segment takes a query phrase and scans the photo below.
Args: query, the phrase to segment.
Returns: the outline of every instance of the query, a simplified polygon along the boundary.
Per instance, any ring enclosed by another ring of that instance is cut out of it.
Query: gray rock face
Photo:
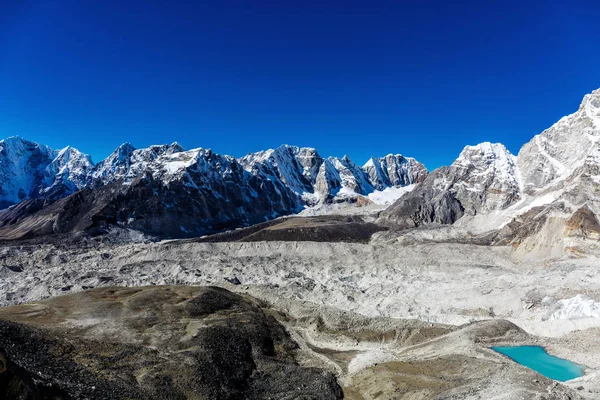
[[[209,399],[254,399],[277,398],[340,399],[344,396],[333,375],[317,369],[301,367],[295,361],[297,345],[267,309],[262,309],[254,298],[240,296],[219,288],[199,287],[156,286],[132,288],[106,288],[55,298],[32,305],[41,313],[22,313],[22,306],[2,308],[0,326],[0,398],[15,399],[178,399],[204,398]]]
[[[600,107],[600,89],[584,97],[579,109],[575,113],[565,117],[523,146],[516,158],[510,154],[503,145],[485,143],[475,146],[467,146],[456,161],[450,167],[431,173],[418,188],[401,198],[391,207],[382,214],[381,221],[394,221],[403,226],[416,226],[433,222],[454,223],[461,215],[456,206],[457,202],[466,215],[472,216],[494,214],[491,224],[481,218],[472,220],[474,225],[465,225],[470,229],[478,229],[477,223],[489,230],[499,230],[497,240],[499,244],[519,244],[527,241],[528,248],[555,243],[570,235],[572,221],[584,206],[591,219],[600,214]],[[591,232],[589,238],[595,237],[593,230],[583,229],[582,232]],[[428,211],[429,215],[423,215],[423,209]],[[432,205],[420,205],[432,201]]]
[[[300,148],[293,146],[282,146],[276,149],[258,152],[249,154],[239,159],[239,162],[244,168],[255,176],[267,177],[277,185],[290,189],[299,196],[306,192],[311,193],[320,167],[323,161],[315,149],[309,148]]]
[[[441,190],[439,185],[446,185],[446,178],[449,173],[450,167],[443,167],[432,172],[425,181],[418,186],[410,193],[405,195],[381,214],[380,222],[388,223],[392,223],[401,229],[406,229],[434,223],[439,224],[451,224],[464,215],[464,208],[460,202],[450,190]]]
[[[535,137],[528,143],[523,146],[519,153],[517,162],[522,175],[524,191],[530,194],[550,183],[554,180],[567,175],[586,159],[591,149],[596,148],[600,137],[600,88],[585,96],[579,108],[575,113],[563,118],[551,127]]]
[[[30,190],[36,196],[23,196],[34,200],[0,213],[0,227],[4,227],[0,236],[7,238],[19,238],[45,234],[87,231],[101,232],[113,225],[161,237],[189,237],[247,225],[299,211],[305,206],[332,199],[337,196],[341,201],[374,191],[365,172],[347,157],[322,159],[314,149],[289,146],[248,155],[238,160],[233,157],[219,155],[208,149],[197,149],[186,151],[178,144],[152,146],[144,149],[136,149],[127,142],[117,148],[111,155],[94,167],[89,157],[69,147],[55,154],[45,147],[47,156],[38,178],[32,177],[26,170],[23,176],[36,182]],[[64,198],[78,190],[83,190],[70,198]],[[64,199],[52,207],[48,206],[59,199]],[[38,149],[35,144],[28,142],[31,148]],[[13,151],[4,158],[10,160]],[[408,176],[402,181],[411,182]]]
[[[327,159],[321,164],[315,184],[315,192],[324,198],[330,198],[336,195],[341,187],[342,182],[341,177],[330,159]]]
[[[486,213],[493,210],[503,209],[519,200],[520,194],[519,172],[516,163],[516,158],[501,144],[482,143],[475,146],[467,146],[461,153],[458,159],[452,164],[449,179],[452,183],[451,190],[464,207],[467,214],[474,215],[478,213]]]
[[[408,158],[398,154],[394,155],[390,154],[382,158],[372,158],[363,166],[363,170],[366,172],[373,187],[380,191],[391,186],[405,186],[422,182],[426,177],[428,173],[424,165],[413,158]]]
[[[427,171],[423,164],[411,158],[405,158],[400,155],[389,155],[384,158],[372,159],[361,168],[347,156],[340,158],[335,157],[323,158],[313,148],[302,148],[284,145],[274,150],[270,150],[249,154],[239,160],[245,169],[256,175],[271,176],[273,181],[280,181],[303,199],[304,203],[312,204],[334,200],[341,201],[360,195],[366,195],[376,190],[382,190],[389,187],[397,187],[410,185],[421,181],[427,176]],[[377,160],[377,168],[373,167],[373,160]]]
[[[513,244],[523,244],[530,249],[560,245],[565,238],[573,238],[597,240],[597,231],[588,227],[594,225],[600,209],[600,89],[585,96],[578,110],[574,113],[565,117],[524,145],[518,155],[517,162],[522,179],[523,194],[534,200],[520,212],[500,231],[499,240]],[[572,240],[564,249],[576,252],[580,251]],[[583,228],[573,228],[580,223],[576,221],[584,221]]]
[[[374,187],[369,180],[369,176],[347,156],[340,158],[331,158],[331,161],[334,167],[338,172],[341,182],[341,188],[346,188],[355,193],[366,195],[374,191]],[[405,185],[397,185],[400,186],[407,186]],[[388,187],[393,185],[389,185]]]
[[[464,214],[474,215],[492,210],[505,208],[520,198],[518,173],[514,156],[501,144],[482,143],[476,146],[467,146],[456,161],[451,166],[441,168],[433,172],[418,186],[411,192],[405,195],[382,213],[380,220],[397,223],[404,227],[413,227],[431,223],[452,224]]]

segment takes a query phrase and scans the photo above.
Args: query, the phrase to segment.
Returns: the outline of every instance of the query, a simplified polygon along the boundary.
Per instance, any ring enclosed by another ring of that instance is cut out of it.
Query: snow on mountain
[[[424,165],[413,158],[405,157],[400,154],[390,154],[382,158],[370,158],[362,168],[366,172],[373,187],[378,190],[382,190],[388,187],[399,187],[422,182],[426,177],[428,173]]]
[[[88,178],[88,184],[106,184],[118,180],[129,181],[143,174],[149,170],[151,164],[161,156],[168,155],[184,151],[183,147],[176,143],[169,145],[155,145],[142,149],[135,149],[130,143],[124,143],[117,148],[114,152],[101,162],[97,166]]]
[[[528,143],[523,146],[518,155],[518,164],[522,174],[525,193],[531,193],[549,184],[553,181],[567,176],[584,163],[588,155],[597,148],[600,137],[600,88],[585,96],[578,110],[574,113],[561,119],[551,127],[535,137]]]
[[[362,195],[367,195],[375,190],[364,170],[354,163],[347,155],[342,158],[330,158],[333,165],[338,172],[341,180],[341,189]]]
[[[44,180],[44,173],[47,166],[52,162],[56,155],[54,151],[48,147],[14,136],[0,141],[0,208],[4,208],[28,198],[36,196]]]
[[[130,228],[154,233],[161,232],[169,236],[202,234],[234,226],[241,226],[301,211],[303,207],[326,203],[353,202],[364,196],[363,202],[369,202],[366,196],[377,192],[367,172],[347,157],[323,159],[315,149],[284,145],[277,148],[250,154],[239,159],[229,156],[216,154],[209,149],[184,150],[179,144],[156,145],[138,150],[128,143],[123,144],[104,160],[94,166],[90,157],[71,147],[58,151],[18,138],[11,138],[2,142],[1,175],[3,205],[9,206],[27,198],[42,198],[43,202],[36,202],[5,213],[5,223],[13,224],[40,210],[45,212],[42,226],[24,224],[23,230],[33,229],[40,232],[48,232],[47,218],[56,218],[53,230],[66,231],[80,227],[89,227],[90,215],[94,214],[92,225],[106,221]],[[420,163],[399,157],[386,163],[385,175],[386,181],[377,183],[378,187],[389,188],[395,185],[414,184],[426,172]],[[44,207],[83,188],[93,188],[79,196],[78,200],[67,200],[46,212]],[[419,167],[417,173],[413,175],[410,165]],[[92,209],[82,215],[82,207]],[[77,207],[70,211],[61,208]]]
[[[316,181],[319,170],[323,160],[314,148],[301,148],[294,146],[284,145],[277,148],[248,154],[238,160],[245,170],[251,173],[255,176],[261,176],[270,181],[281,190],[285,187],[292,190],[295,194],[301,198],[314,194],[314,185]]]
[[[148,177],[162,180],[164,185],[176,179],[186,179],[189,186],[194,188],[203,173],[202,184],[210,186],[210,179],[225,179],[234,169],[241,168],[262,183],[262,190],[268,190],[267,196],[279,199],[286,197],[290,212],[305,205],[311,206],[321,202],[350,200],[375,192],[375,187],[383,189],[395,186],[403,186],[418,182],[426,172],[423,166],[414,159],[406,159],[401,156],[389,156],[379,159],[385,168],[380,180],[373,184],[367,170],[358,166],[346,156],[342,158],[322,158],[315,149],[284,145],[277,148],[250,154],[237,160],[233,157],[216,155],[209,150],[197,149],[186,152],[178,143],[167,145],[156,145],[138,150],[128,143],[122,144],[108,157],[95,166],[90,157],[71,147],[58,151],[18,138],[9,138],[3,142],[1,193],[2,205],[7,206],[29,197],[43,197],[56,199],[70,194],[84,187],[98,187],[118,181],[130,184],[133,180]],[[219,160],[212,165],[209,160]],[[278,213],[285,211],[278,206]]]
[[[62,196],[70,194],[82,188],[86,185],[87,176],[93,171],[94,164],[90,156],[79,151],[71,147],[66,147],[58,152],[52,161],[44,170],[44,175],[43,186],[40,190],[40,195],[45,196],[55,195]]]
[[[319,169],[314,188],[316,195],[317,193],[319,199],[335,198],[342,186],[342,179],[340,176],[339,172],[335,167],[331,159],[329,158],[324,160]]]
[[[516,158],[501,144],[482,143],[476,146],[467,146],[452,165],[435,170],[411,193],[402,197],[382,214],[381,221],[393,222],[409,227],[432,223],[453,224],[467,232],[478,234],[496,231],[493,243],[516,246],[539,256],[555,254],[569,251],[580,255],[600,237],[600,149],[600,89],[585,96],[577,112],[562,118],[523,146]]]
[[[315,149],[283,145],[278,148],[249,154],[238,160],[246,170],[256,175],[262,175],[274,182],[279,182],[276,186],[287,186],[309,206],[328,201],[343,201],[366,195],[375,191],[391,187],[397,187],[409,185],[422,181],[427,174],[425,167],[416,160],[398,155],[375,159],[383,168],[382,172],[371,172],[368,162],[364,167],[360,167],[347,156],[340,158],[334,157],[322,158]]]
[[[520,175],[516,162],[516,157],[510,153],[503,144],[485,142],[474,146],[466,146],[451,167],[455,170],[456,174],[453,178],[455,182],[452,189],[456,194],[456,198],[460,200],[467,214],[485,213],[497,209],[503,209],[517,201],[520,197]]]
[[[423,182],[407,195],[402,197],[382,214],[382,220],[393,221],[408,227],[412,227],[430,223],[453,223],[464,215],[485,214],[492,210],[506,208],[520,198],[520,180],[515,158],[502,144],[485,142],[474,146],[466,146],[451,166],[441,168],[428,175]]]
[[[402,187],[388,187],[381,191],[374,191],[368,195],[368,199],[378,205],[388,206],[392,204],[405,194],[413,190],[416,186],[416,184],[406,186]]]
[[[399,154],[370,159],[360,168],[348,156],[322,158],[315,149],[284,145],[277,148],[249,154],[239,159],[219,155],[204,149],[185,150],[177,143],[137,149],[127,143],[120,146],[107,158],[95,166],[89,157],[69,147],[59,152],[19,138],[10,138],[0,142],[0,206],[5,207],[25,199],[41,196],[61,197],[84,187],[99,187],[119,181],[129,185],[141,180],[154,187],[154,192],[175,190],[177,207],[192,207],[194,215],[200,215],[202,207],[214,197],[220,200],[211,205],[210,219],[214,224],[218,207],[227,215],[217,225],[227,220],[253,221],[260,216],[270,218],[325,203],[368,202],[368,197],[387,202],[402,191],[389,189],[418,184],[413,191],[402,196],[382,214],[381,221],[394,222],[411,227],[429,223],[449,224],[461,220],[460,224],[471,231],[502,230],[498,240],[503,243],[537,234],[544,229],[563,229],[571,235],[595,234],[596,215],[600,214],[600,120],[600,89],[585,96],[578,110],[562,119],[524,145],[516,158],[504,145],[486,142],[466,147],[452,164],[428,174],[422,163]],[[246,203],[252,203],[261,210],[258,214],[246,207]],[[165,197],[166,204],[176,207]],[[232,207],[239,211],[230,213]]]

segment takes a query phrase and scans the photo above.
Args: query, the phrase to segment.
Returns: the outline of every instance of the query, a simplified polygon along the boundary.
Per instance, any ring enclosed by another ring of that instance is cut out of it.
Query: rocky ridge
[[[579,245],[563,241],[573,229],[573,216],[577,215],[586,219],[585,225],[592,225],[600,212],[600,141],[600,89],[585,96],[578,110],[574,113],[561,119],[522,147],[517,156],[512,155],[502,144],[483,143],[476,146],[467,146],[452,165],[432,172],[415,190],[401,198],[381,215],[380,222],[396,224],[405,229],[430,224],[454,224],[471,233],[497,232],[497,238],[491,242],[498,244],[524,245],[526,249],[533,250],[541,247],[564,246],[575,248]],[[578,236],[584,239],[589,237],[582,233]],[[588,230],[578,229],[580,233]]]
[[[372,184],[366,170],[358,166],[348,158],[322,158],[315,149],[283,145],[276,149],[250,154],[239,159],[214,153],[209,149],[184,150],[179,144],[158,145],[138,150],[128,143],[121,145],[106,159],[94,166],[90,157],[70,147],[57,152],[20,138],[11,138],[1,143],[17,143],[0,157],[6,166],[2,185],[5,205],[17,204],[0,213],[1,237],[7,239],[28,237],[54,233],[80,232],[80,229],[104,232],[111,226],[161,237],[177,237],[196,236],[251,224],[301,211],[304,207],[327,202],[355,202],[360,197],[374,192],[375,188],[418,183],[428,172],[418,161],[397,155],[386,171],[395,178]],[[18,162],[30,165],[37,159],[34,169],[11,168],[17,158]]]

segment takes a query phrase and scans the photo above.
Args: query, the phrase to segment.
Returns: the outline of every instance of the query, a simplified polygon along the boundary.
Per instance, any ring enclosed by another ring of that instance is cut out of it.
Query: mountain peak
[[[488,163],[511,164],[515,163],[515,157],[503,144],[499,143],[482,142],[476,145],[468,145],[464,147],[458,158],[454,161],[453,165],[460,166],[460,165],[465,166],[475,163],[482,162]]]
[[[591,151],[600,144],[600,88],[589,94],[585,95],[578,110],[573,113],[562,118],[552,126],[536,136],[522,147],[518,155],[518,163],[522,174],[526,192],[531,193],[551,183],[564,178],[583,165]]]
[[[168,154],[172,154],[185,151],[185,148],[177,142],[173,142],[170,146],[169,144]]]
[[[0,140],[0,144],[2,144],[4,148],[11,148],[15,149],[28,148],[32,149],[34,148],[38,148],[42,151],[47,152],[51,152],[51,149],[47,146],[36,143],[28,140],[20,136],[11,136],[5,139]]]
[[[129,142],[124,142],[115,149],[115,152],[123,153],[127,152],[131,152],[137,149]]]
[[[482,142],[475,145],[468,145],[464,147],[463,152],[468,151],[478,150],[484,153],[506,153],[510,154],[510,151],[506,148],[504,144],[500,143],[493,143],[486,141],[487,142]]]
[[[300,147],[287,144],[282,144],[275,149],[276,150],[289,150],[287,149],[296,150]]]
[[[26,141],[25,139],[18,135],[12,135],[14,136],[10,136],[4,139],[0,140],[0,142],[9,142],[22,141]]]
[[[58,151],[57,156],[63,156],[67,154],[84,154],[79,151],[79,150],[75,148],[70,146],[67,146],[62,149]]]

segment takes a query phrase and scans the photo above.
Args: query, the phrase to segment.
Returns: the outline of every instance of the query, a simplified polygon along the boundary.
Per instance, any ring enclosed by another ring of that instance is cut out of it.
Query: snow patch
[[[519,211],[522,213],[526,212],[533,208],[542,206],[550,204],[556,200],[558,196],[559,195],[555,192],[556,193],[549,193],[540,197],[535,198],[533,201]]]
[[[413,190],[416,185],[412,184],[404,187],[390,187],[385,189],[381,191],[375,191],[369,194],[367,197],[376,204],[381,205],[391,205],[402,196],[407,193]]]
[[[553,312],[552,312],[548,318],[550,320],[567,320],[574,319],[593,318],[600,319],[600,303],[583,295],[579,294],[574,297],[567,299],[563,299],[558,301]]]

